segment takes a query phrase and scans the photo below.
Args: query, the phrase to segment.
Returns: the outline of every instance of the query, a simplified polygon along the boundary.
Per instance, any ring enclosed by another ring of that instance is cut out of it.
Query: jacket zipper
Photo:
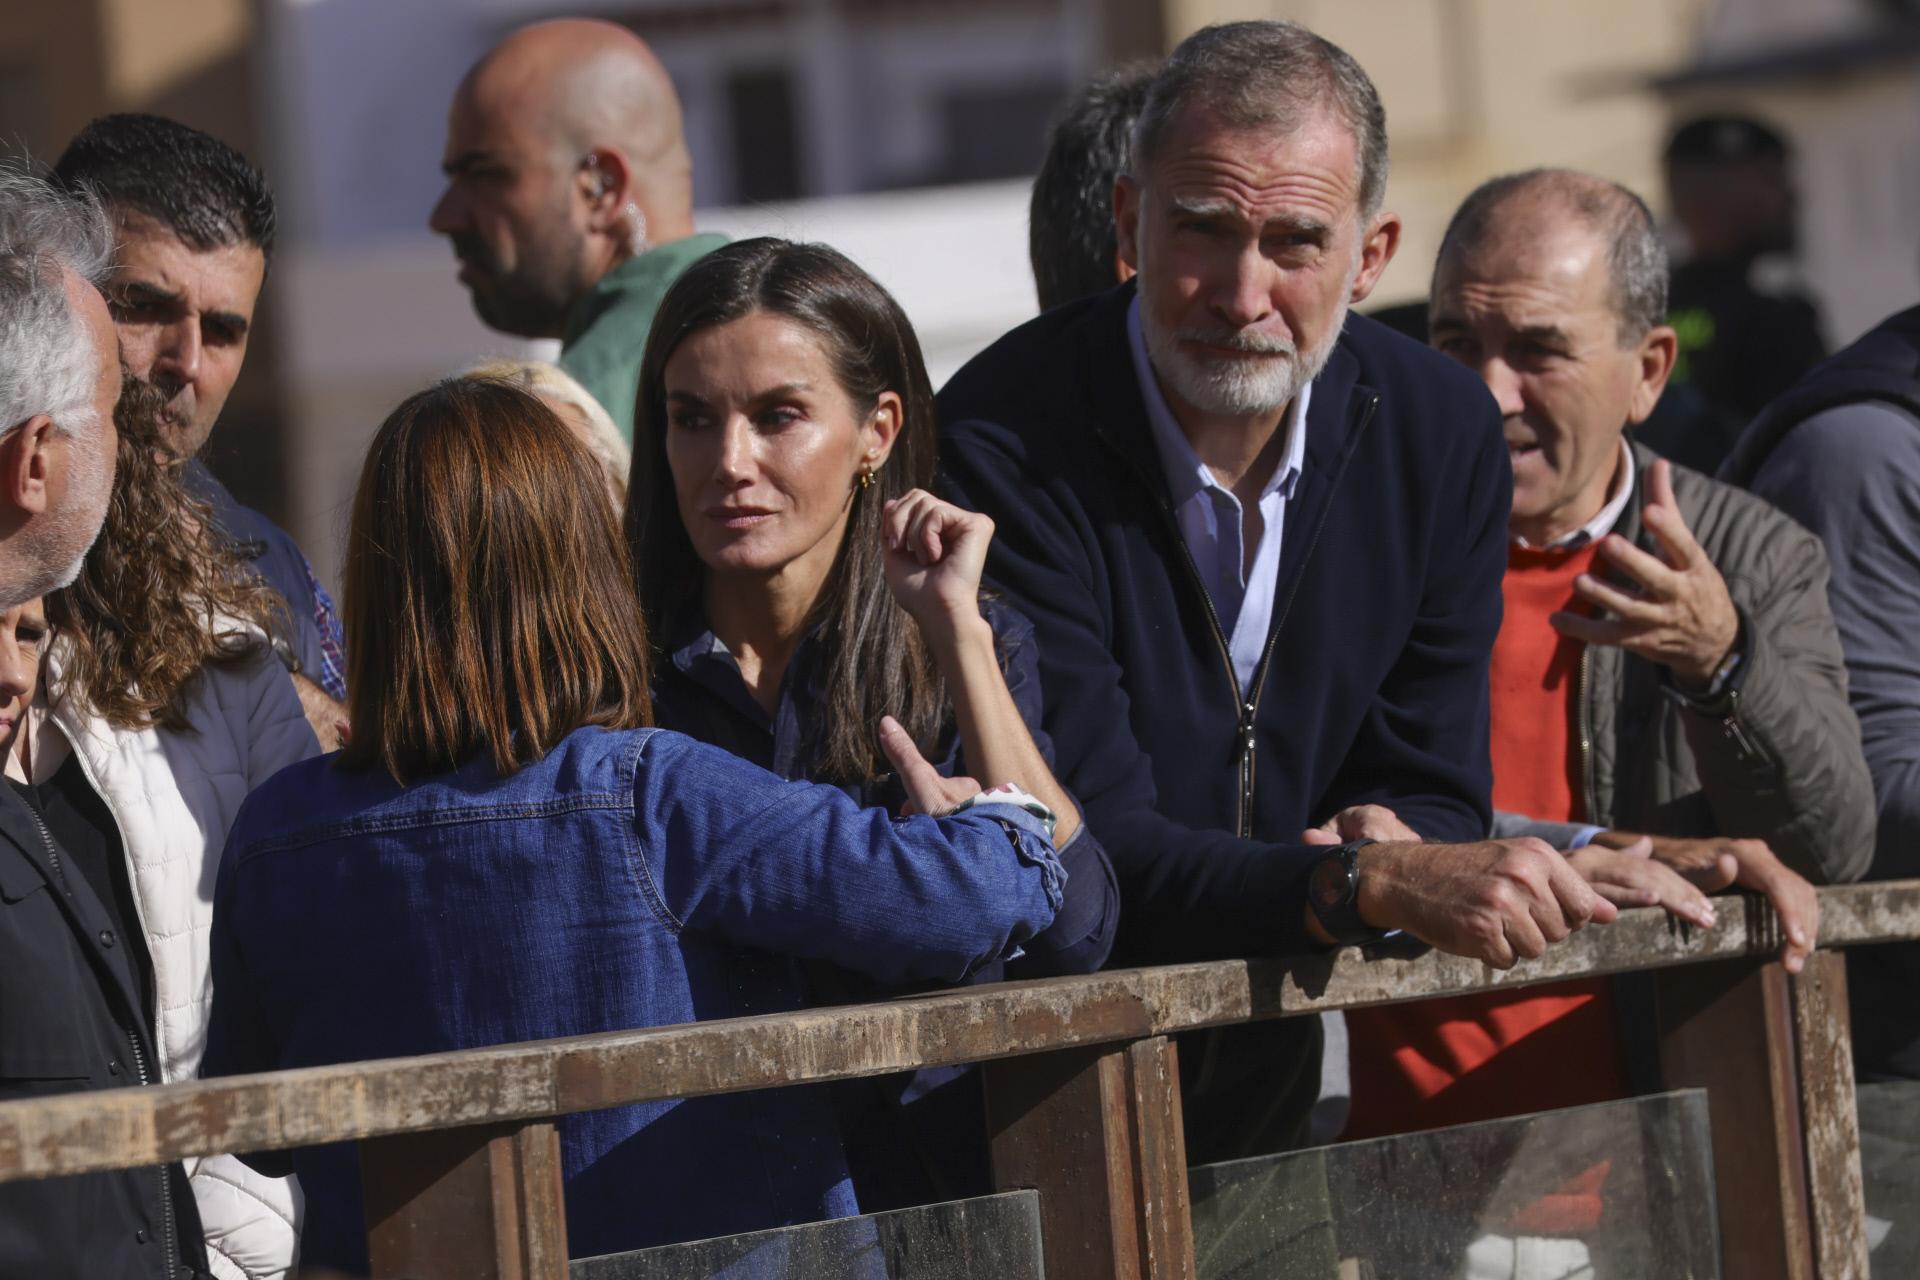
[[[1236,800],[1236,835],[1251,839],[1255,776],[1256,737],[1255,720],[1267,673],[1282,624],[1286,620],[1300,585],[1297,575],[1286,598],[1270,622],[1267,638],[1253,673],[1251,694],[1244,693],[1233,665],[1230,646],[1204,581],[1170,506],[1159,497],[1154,477],[1131,455],[1111,444],[1146,482],[1172,541],[1179,549],[1189,582],[1199,594],[1239,714],[1235,732],[1240,787]],[[1314,529],[1307,550],[1299,565],[1302,576],[1318,543],[1331,508],[1331,491],[1327,505]],[[1354,434],[1365,431],[1377,409],[1379,395],[1370,397]],[[1329,483],[1337,486],[1351,456],[1349,448]]]
[[[1241,786],[1237,801],[1235,830],[1243,838],[1251,833],[1251,749],[1253,742],[1252,712],[1255,702],[1244,697],[1232,660],[1230,645],[1219,619],[1217,611],[1171,507],[1159,496],[1154,477],[1125,451],[1116,449],[1145,481],[1171,540],[1179,549],[1188,580],[1201,599],[1208,624],[1223,664],[1222,668],[1240,715],[1235,732]]]
[[[1588,697],[1590,686],[1590,646],[1582,645],[1578,668],[1578,694],[1577,698],[1580,765],[1583,792],[1584,810],[1581,820],[1589,824],[1599,824],[1601,820],[1597,815],[1597,793],[1591,759],[1591,725],[1592,717]]]
[[[180,1272],[175,1208],[168,1166],[155,1166],[159,1187],[162,1216],[163,1248],[166,1260],[166,1275],[173,1278]],[[142,1087],[152,1084],[147,1058],[139,1036],[133,1027],[123,1023],[120,1028],[129,1045],[138,1083]],[[51,865],[64,890],[71,896],[65,872],[57,851],[57,847],[36,808],[27,805],[32,813]],[[73,752],[96,795],[101,793],[79,751]],[[123,856],[127,856],[124,829],[120,831]],[[111,813],[112,809],[102,794],[102,801]],[[136,892],[133,896],[138,911],[138,896]],[[116,828],[120,827],[119,818],[115,815]]]
[[[1352,447],[1370,424],[1377,408],[1379,398],[1377,394],[1369,398],[1353,433],[1353,438],[1330,479],[1327,504],[1313,530],[1306,550],[1299,563],[1299,570],[1289,588],[1287,598],[1272,618],[1266,642],[1254,670],[1252,698],[1243,704],[1243,811],[1247,817],[1240,835],[1251,838],[1251,817],[1255,775],[1255,752],[1254,723],[1260,699],[1263,693],[1268,670],[1281,628],[1288,617],[1303,577],[1320,540],[1332,508],[1333,492],[1342,478],[1352,456]]]

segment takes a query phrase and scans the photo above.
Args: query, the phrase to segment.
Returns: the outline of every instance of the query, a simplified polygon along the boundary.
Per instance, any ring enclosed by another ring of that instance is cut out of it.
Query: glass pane
[[[1920,1273],[1920,1082],[1861,1084],[1857,1090],[1861,1149],[1872,1276],[1877,1280],[1909,1280]]]
[[[569,1280],[859,1280],[1043,1280],[1037,1192],[1021,1191],[871,1215],[572,1261]]]
[[[1360,1275],[1395,1280],[1717,1280],[1721,1271],[1705,1092],[1693,1090],[1195,1168],[1190,1183],[1200,1280],[1321,1280]]]

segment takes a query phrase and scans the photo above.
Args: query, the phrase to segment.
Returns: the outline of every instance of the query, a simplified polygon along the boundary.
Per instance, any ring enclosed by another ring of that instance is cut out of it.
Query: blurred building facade
[[[1800,145],[1806,191],[1807,282],[1826,304],[1833,339],[1843,340],[1913,296],[1920,281],[1911,216],[1920,130],[1916,58],[1887,57],[1837,73],[1767,63],[1768,49],[1907,29],[1899,0],[1061,0],[273,0],[0,0],[0,135],[47,159],[90,116],[111,109],[162,110],[241,146],[266,167],[282,200],[283,236],[249,370],[215,439],[213,465],[295,532],[328,578],[365,441],[390,406],[421,383],[479,358],[529,345],[485,330],[472,315],[446,245],[424,229],[436,196],[446,106],[462,72],[508,28],[541,17],[582,12],[631,25],[656,48],[682,92],[704,228],[832,240],[892,288],[918,325],[937,380],[1035,308],[1025,257],[1026,184],[1052,111],[1085,77],[1115,62],[1156,55],[1205,22],[1254,17],[1293,17],[1349,48],[1374,75],[1390,112],[1393,173],[1388,200],[1407,222],[1401,251],[1374,298],[1382,304],[1421,297],[1445,217],[1473,185],[1493,173],[1544,163],[1584,167],[1628,183],[1660,205],[1658,155],[1673,112],[1742,103],[1778,122]]]

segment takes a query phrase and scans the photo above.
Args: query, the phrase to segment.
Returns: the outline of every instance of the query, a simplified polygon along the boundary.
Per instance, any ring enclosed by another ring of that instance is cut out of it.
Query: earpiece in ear
[[[591,193],[594,198],[604,197],[610,189],[610,182],[608,176],[601,167],[598,157],[593,154],[589,154],[581,160],[581,166],[592,173],[592,182]]]

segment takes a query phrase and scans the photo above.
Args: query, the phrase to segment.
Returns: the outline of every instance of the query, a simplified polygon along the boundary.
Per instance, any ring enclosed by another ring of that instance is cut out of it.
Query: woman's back
[[[956,819],[895,822],[831,789],[783,782],[718,750],[665,731],[580,729],[506,779],[485,759],[402,788],[381,770],[344,771],[313,760],[284,771],[251,798],[236,824],[217,888],[214,957],[217,1003],[206,1063],[208,1075],[310,1065],[793,1009],[804,1003],[795,956],[824,958],[895,980],[956,979],[1011,952],[1049,922],[1060,898],[1060,870],[1041,825],[1022,811],[990,805]],[[571,1249],[583,1255],[856,1212],[832,1115],[819,1091],[799,1090],[617,1108],[561,1121]],[[309,1195],[305,1258],[318,1264],[365,1265],[356,1162],[350,1147],[302,1152],[295,1164]]]

